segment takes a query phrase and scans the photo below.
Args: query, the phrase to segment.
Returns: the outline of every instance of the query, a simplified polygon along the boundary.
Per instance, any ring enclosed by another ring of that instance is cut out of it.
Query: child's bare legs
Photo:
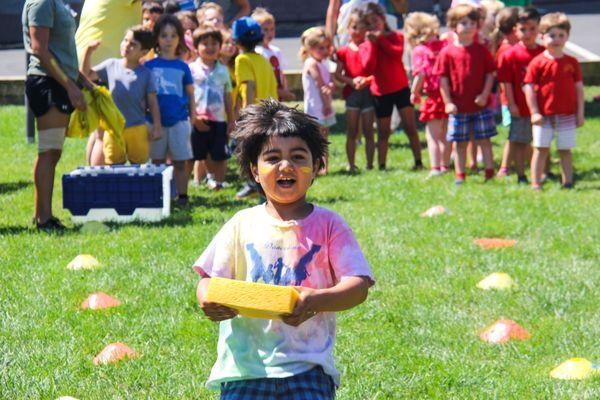
[[[472,136],[468,143],[467,150],[467,152],[469,156],[469,168],[473,171],[477,171],[478,167],[477,166],[477,147],[475,143],[475,141],[473,137]]]
[[[194,182],[198,184],[200,184],[207,173],[207,169],[206,164],[204,160],[198,160],[193,162],[193,172]]]
[[[562,176],[562,186],[568,186],[572,185],[573,181],[573,167],[572,154],[571,150],[558,150],[560,159],[561,172]]]
[[[522,177],[525,176],[525,162],[527,155],[529,145],[524,143],[514,142],[509,142],[510,152],[513,158],[516,172],[518,177]]]
[[[180,161],[171,161],[174,169],[174,175],[176,192],[178,196],[187,196],[188,182],[189,177],[188,168],[186,168],[187,160]],[[158,165],[165,164],[166,160],[164,159],[152,159],[153,164]]]
[[[549,148],[544,148],[534,147],[531,163],[531,179],[533,188],[537,190],[541,189],[541,182],[542,174],[544,170],[549,151]]]
[[[358,134],[360,114],[360,110],[354,109],[350,109],[352,110],[347,110],[346,115],[347,123],[346,152],[348,161],[348,165],[350,170],[351,171],[356,169],[355,161],[355,157]]]
[[[455,142],[455,156],[454,160],[456,179],[456,183],[462,183],[465,178],[465,174],[467,154],[468,141],[463,141],[461,142]]]
[[[493,151],[491,141],[489,138],[487,139],[476,140],[476,147],[480,148],[485,168],[485,180],[493,179],[494,173]]]
[[[377,118],[378,138],[377,142],[378,158],[379,169],[385,169],[386,165],[389,138],[391,134],[391,117],[385,117],[383,118]]]
[[[373,126],[375,115],[373,110],[372,110],[361,113],[362,132],[365,139],[365,148],[367,165],[367,169],[373,169],[373,163],[375,147],[374,137]]]
[[[513,156],[513,148],[511,142],[507,141],[504,146],[502,159],[499,171],[497,177],[504,177],[508,174],[510,166],[512,159],[516,156]]]
[[[91,134],[94,135],[94,138],[89,157],[89,164],[92,166],[100,166],[105,165],[105,160],[103,150],[103,137],[105,132],[102,128],[98,127],[96,131]]]
[[[440,171],[442,166],[448,167],[449,161],[449,147],[446,141],[445,125],[447,125],[447,121],[444,119],[437,119],[435,120],[431,120],[426,123],[426,134],[430,158],[431,168],[434,171]]]
[[[421,148],[417,130],[415,114],[413,106],[409,106],[401,109],[399,111],[405,132],[409,139],[410,144],[415,164],[415,169],[422,168]]]
[[[215,161],[207,157],[206,161],[206,171],[212,174],[216,182],[221,183],[225,181],[226,174],[227,170],[227,160]]]

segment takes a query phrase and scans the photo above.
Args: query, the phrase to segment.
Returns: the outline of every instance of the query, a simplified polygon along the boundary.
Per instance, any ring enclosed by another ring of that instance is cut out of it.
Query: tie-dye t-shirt
[[[202,276],[227,278],[286,286],[301,286],[319,289],[332,287],[347,277],[358,276],[367,277],[372,285],[374,279],[368,263],[357,242],[352,231],[342,218],[334,212],[315,206],[311,214],[302,220],[292,221],[282,221],[268,215],[264,204],[239,212],[227,222],[194,264],[194,269]],[[340,375],[334,365],[333,349],[335,340],[336,317],[334,312],[322,312],[295,328],[280,321],[256,319],[239,316],[232,319],[220,322],[216,361],[207,383],[207,388],[218,389],[221,382],[245,379],[289,377],[306,371],[318,365],[339,385]]]
[[[196,108],[198,115],[203,116],[212,121],[226,122],[225,99],[225,93],[231,93],[232,87],[228,69],[218,61],[211,70],[199,58],[189,65],[194,81]]]

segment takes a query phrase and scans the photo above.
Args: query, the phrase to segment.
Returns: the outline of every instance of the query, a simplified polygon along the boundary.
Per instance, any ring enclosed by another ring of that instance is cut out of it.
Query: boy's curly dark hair
[[[329,143],[321,133],[321,128],[316,119],[294,108],[289,107],[273,99],[269,98],[244,109],[241,114],[232,133],[232,137],[237,141],[236,154],[241,174],[244,178],[254,181],[251,166],[257,164],[258,158],[264,146],[271,137],[298,137],[305,141],[311,153],[313,160],[318,162],[318,170],[325,166],[325,158]]]

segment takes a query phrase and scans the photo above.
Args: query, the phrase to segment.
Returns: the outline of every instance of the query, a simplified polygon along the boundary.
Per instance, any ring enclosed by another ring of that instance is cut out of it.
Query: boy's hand
[[[196,129],[200,132],[207,132],[211,129],[207,123],[207,118],[203,117],[198,116],[198,117],[194,119],[193,124]]]
[[[100,40],[93,40],[88,43],[87,47],[90,51],[94,51],[98,48],[102,41]]]
[[[457,114],[457,106],[453,103],[447,103],[445,106],[445,112],[448,114]]]
[[[511,116],[516,117],[520,117],[520,114],[518,106],[514,103],[509,103],[508,106]]]
[[[239,313],[233,309],[216,303],[212,303],[204,301],[200,303],[200,307],[204,313],[210,320],[214,322],[218,322],[229,319],[234,318]]]
[[[148,133],[148,137],[150,141],[155,141],[159,140],[162,136],[162,126],[158,125],[153,125],[151,129],[150,129]]]
[[[576,127],[579,128],[583,126],[585,122],[585,120],[584,115],[577,115],[576,118]]]
[[[352,79],[353,85],[355,90],[359,90],[363,88],[364,86],[364,77],[360,76],[358,76]]]
[[[480,107],[484,107],[487,103],[487,96],[483,95],[484,94],[479,94],[475,99],[475,104]]]
[[[540,125],[542,124],[543,116],[539,113],[533,113],[531,116],[531,121],[532,125]]]
[[[294,310],[291,314],[282,316],[282,321],[287,324],[293,326],[298,326],[307,320],[313,317],[317,314],[317,311],[312,309],[314,297],[318,291],[314,289],[304,287],[296,286],[295,289],[299,292],[300,296],[296,303]]]
[[[323,114],[325,117],[330,116],[333,112],[332,105],[330,104],[324,104],[323,107]]]
[[[419,93],[411,93],[410,100],[412,104],[420,104],[421,102],[421,97]]]
[[[367,39],[372,42],[375,42],[382,32],[380,31],[368,31],[366,34]]]
[[[278,94],[280,98],[281,101],[293,101],[297,98],[296,97],[294,93],[287,89],[280,89],[278,92]]]

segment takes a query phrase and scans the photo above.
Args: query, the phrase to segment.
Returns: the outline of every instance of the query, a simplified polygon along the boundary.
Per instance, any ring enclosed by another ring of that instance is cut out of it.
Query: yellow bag
[[[124,149],[124,142],[122,137],[122,133],[125,125],[125,119],[114,103],[111,95],[107,88],[100,86],[96,86],[92,89],[83,88],[83,92],[84,98],[87,106],[86,111],[75,110],[71,115],[66,137],[85,138],[99,126],[107,132],[122,149]]]

